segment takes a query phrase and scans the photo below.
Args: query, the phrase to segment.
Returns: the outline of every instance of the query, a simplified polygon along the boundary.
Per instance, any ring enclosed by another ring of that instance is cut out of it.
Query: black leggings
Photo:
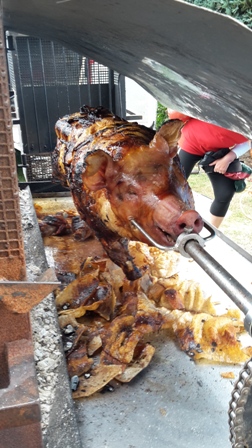
[[[214,200],[210,208],[210,211],[212,215],[220,217],[224,217],[228,210],[231,201],[234,195],[235,191],[235,185],[233,180],[226,177],[222,174],[217,173],[207,173],[213,189],[214,195]],[[192,171],[194,166],[203,157],[188,153],[181,148],[178,154],[182,165],[184,169],[187,180]]]

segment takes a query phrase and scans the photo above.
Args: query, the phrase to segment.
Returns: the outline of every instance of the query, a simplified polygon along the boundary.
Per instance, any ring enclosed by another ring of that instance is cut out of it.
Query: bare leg
[[[220,226],[224,218],[225,217],[221,217],[215,216],[210,213],[210,218],[209,220],[210,224],[211,224],[217,228]]]

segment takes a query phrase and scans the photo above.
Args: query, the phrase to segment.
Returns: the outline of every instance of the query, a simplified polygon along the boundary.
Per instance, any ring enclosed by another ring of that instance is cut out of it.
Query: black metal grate
[[[80,73],[79,84],[108,84],[109,82],[109,69],[103,65],[91,59],[88,59],[84,57],[83,56],[81,69]]]
[[[9,30],[8,34],[12,44],[8,52],[10,83],[14,94],[13,117],[19,120],[21,129],[24,154],[27,158],[25,164],[26,168],[27,180],[34,189],[35,183],[44,182],[47,189],[52,178],[51,153],[55,147],[56,143],[55,123],[60,117],[77,111],[85,104],[96,107],[103,106],[111,110],[116,114],[125,118],[126,114],[124,77],[99,63],[62,46],[60,43],[24,35],[12,34]]]
[[[26,155],[26,160],[27,166],[26,164],[27,172],[27,178],[29,182],[39,181],[52,180],[52,160],[51,153],[39,153],[41,154]]]
[[[68,49],[57,43],[32,37],[21,36],[16,39],[19,63],[20,80],[23,87],[29,87],[71,85],[104,84],[109,84],[109,68],[93,60],[82,56]]]

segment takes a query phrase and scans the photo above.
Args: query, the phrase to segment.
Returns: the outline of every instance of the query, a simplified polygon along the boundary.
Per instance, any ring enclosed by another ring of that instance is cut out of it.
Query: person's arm
[[[231,152],[235,153],[236,157],[237,158],[238,158],[247,152],[251,147],[251,141],[249,140],[242,143],[235,145],[236,146],[231,149]]]
[[[238,144],[233,147],[232,148],[229,153],[224,156],[225,157],[216,160],[210,164],[211,166],[215,166],[214,171],[223,174],[227,171],[228,167],[232,161],[244,154],[249,150],[251,146],[251,143],[248,139],[248,141]]]

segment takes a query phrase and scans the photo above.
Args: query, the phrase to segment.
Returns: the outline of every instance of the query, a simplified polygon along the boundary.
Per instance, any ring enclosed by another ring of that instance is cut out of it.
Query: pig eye
[[[152,174],[158,173],[163,170],[163,165],[159,163],[160,164],[155,163],[154,164],[147,166],[145,170],[147,173]]]
[[[139,172],[138,174],[137,172],[136,179],[138,182],[145,181],[147,180],[146,175],[141,172]]]
[[[158,172],[163,168],[163,165],[161,164],[154,164],[152,168],[153,168],[153,171]]]
[[[137,196],[137,195],[136,191],[132,190],[130,190],[129,189],[128,194],[131,195]]]

